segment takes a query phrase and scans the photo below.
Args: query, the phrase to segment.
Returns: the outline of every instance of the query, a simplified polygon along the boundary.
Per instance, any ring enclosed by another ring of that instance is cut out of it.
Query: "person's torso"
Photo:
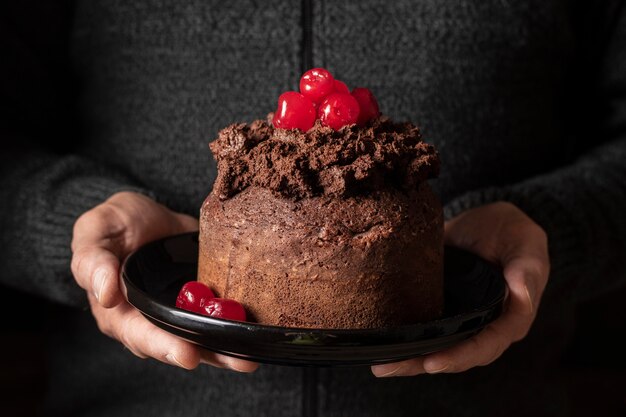
[[[306,1],[207,1],[119,2],[117,1],[79,2],[71,40],[74,70],[78,76],[86,142],[84,152],[108,164],[115,164],[181,210],[195,212],[213,184],[215,166],[207,144],[217,136],[218,130],[230,124],[262,118],[275,109],[279,94],[296,88],[306,65],[325,67],[351,87],[368,86],[378,98],[382,112],[398,121],[410,121],[422,127],[425,141],[433,143],[440,152],[443,166],[435,187],[444,202],[465,191],[486,186],[507,184],[549,169],[571,158],[575,142],[565,135],[563,113],[576,50],[571,12],[566,2],[533,0],[521,2],[394,1],[372,0],[354,2],[310,0],[310,11]]]

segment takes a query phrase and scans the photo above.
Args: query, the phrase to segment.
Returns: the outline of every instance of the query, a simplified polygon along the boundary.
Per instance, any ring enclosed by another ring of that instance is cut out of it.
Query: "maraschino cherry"
[[[356,123],[358,119],[360,110],[358,101],[351,95],[344,93],[333,93],[327,97],[321,104],[318,109],[318,116],[322,123],[323,124],[337,130],[344,126]]]
[[[176,301],[176,307],[198,313],[202,313],[202,305],[206,299],[214,298],[215,296],[211,289],[207,286],[197,281],[189,281],[183,285],[178,294]]]
[[[379,116],[380,114],[379,107],[376,99],[370,90],[366,88],[356,88],[352,91],[351,95],[355,98],[359,105],[360,111],[357,122],[357,124],[362,126],[368,121]]]
[[[183,285],[178,294],[176,301],[176,307],[207,316],[240,321],[246,321],[246,315],[244,307],[238,302],[232,299],[216,298],[213,292],[209,287],[202,283],[197,281],[189,281]]]
[[[350,91],[347,85],[343,82],[339,80],[335,79],[334,83],[335,85],[335,92],[342,93],[350,93]]]
[[[301,77],[299,85],[300,87],[300,92],[312,101],[318,105],[324,98],[335,91],[335,79],[330,73],[330,72],[323,68],[314,68],[305,72]]]
[[[278,107],[273,117],[273,124],[275,128],[290,129],[299,129],[306,132],[313,126],[316,118],[316,110],[313,102],[302,94],[294,91],[290,91],[281,94],[278,100]]]
[[[334,78],[330,72],[323,68],[314,68],[307,71],[301,76],[299,84],[300,92],[291,91],[283,93],[279,98],[277,109],[274,114],[272,122],[275,128],[290,129],[298,129],[305,132],[312,128],[318,117],[322,124],[333,129],[338,130],[347,125],[356,124],[363,126],[370,120],[380,115],[378,104],[370,90],[366,88],[356,88],[351,91],[344,82]]]
[[[241,304],[234,300],[230,299],[217,298],[213,298],[206,301],[203,307],[203,314],[212,317],[241,321],[246,321],[246,315],[245,310]]]

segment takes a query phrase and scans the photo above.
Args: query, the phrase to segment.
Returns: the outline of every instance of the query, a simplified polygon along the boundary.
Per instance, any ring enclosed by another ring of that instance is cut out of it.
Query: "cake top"
[[[218,175],[213,188],[220,199],[226,199],[252,185],[266,188],[282,196],[296,199],[321,195],[346,196],[392,187],[403,189],[415,188],[422,182],[437,175],[439,170],[439,157],[433,146],[422,141],[419,127],[409,123],[395,123],[386,117],[378,117],[362,127],[355,124],[346,126],[336,131],[317,120],[309,131],[276,129],[268,121],[258,120],[250,124],[233,124],[221,130],[217,139],[209,145],[218,165]]]
[[[257,120],[249,124],[241,123],[231,125],[221,130],[217,139],[209,144],[217,163],[218,174],[212,190],[224,201],[250,186],[266,188],[283,197],[297,199],[319,196],[343,197],[387,189],[391,187],[401,190],[415,189],[421,182],[438,175],[440,162],[436,149],[422,140],[419,127],[408,122],[397,123],[380,114],[376,100],[368,89],[356,88],[350,92],[345,84],[335,79],[325,69],[312,69],[303,75],[300,82],[300,92],[286,92],[279,97],[277,111],[268,115],[267,120]]]

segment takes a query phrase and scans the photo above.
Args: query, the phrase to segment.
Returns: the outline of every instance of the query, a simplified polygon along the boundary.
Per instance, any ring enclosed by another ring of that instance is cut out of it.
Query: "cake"
[[[376,105],[367,118],[358,119],[355,113],[342,123],[320,117],[311,119],[308,114],[290,125],[285,117],[287,105],[280,97],[278,115],[270,113],[265,120],[233,124],[222,129],[209,146],[217,163],[217,177],[200,210],[198,281],[212,289],[218,297],[236,300],[244,306],[249,320],[263,324],[290,327],[347,329],[380,328],[428,321],[440,317],[443,307],[443,216],[441,204],[427,182],[439,173],[439,157],[434,147],[423,141],[419,127],[409,122],[397,123],[379,113]],[[347,115],[345,109],[332,108],[328,116]],[[301,94],[293,92],[290,99],[302,100]],[[321,112],[326,102],[313,106]]]

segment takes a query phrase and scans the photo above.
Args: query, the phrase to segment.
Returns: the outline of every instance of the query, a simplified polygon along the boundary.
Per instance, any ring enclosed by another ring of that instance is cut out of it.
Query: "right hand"
[[[153,325],[137,310],[126,301],[122,282],[119,277],[121,262],[131,252],[147,242],[171,235],[198,230],[198,222],[195,218],[174,212],[143,195],[132,192],[121,192],[115,194],[103,203],[81,215],[75,223],[71,248],[73,253],[71,265],[73,275],[79,286],[86,290],[92,313],[100,330],[105,334],[119,341],[139,358],[151,358],[186,369],[192,369],[202,363],[243,372],[253,372],[259,364],[207,351]]]

